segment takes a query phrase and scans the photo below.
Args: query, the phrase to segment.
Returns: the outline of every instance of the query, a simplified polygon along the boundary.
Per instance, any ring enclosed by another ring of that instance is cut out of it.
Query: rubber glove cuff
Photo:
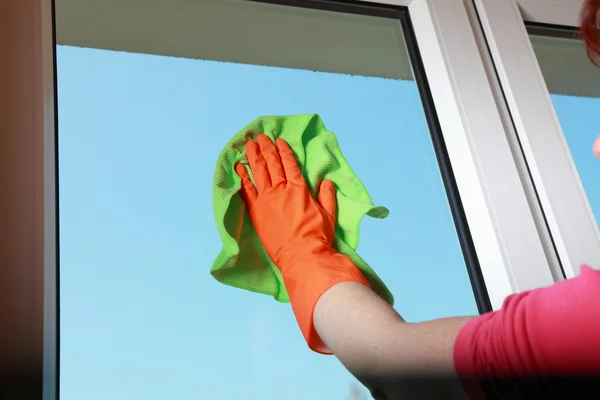
[[[313,317],[315,306],[322,295],[329,289],[338,283],[354,281],[370,286],[362,273],[356,266],[349,257],[338,252],[326,243],[317,242],[303,245],[300,252],[289,252],[282,257],[280,261],[283,278],[298,325],[310,349],[318,353],[330,355],[332,353],[315,330]]]

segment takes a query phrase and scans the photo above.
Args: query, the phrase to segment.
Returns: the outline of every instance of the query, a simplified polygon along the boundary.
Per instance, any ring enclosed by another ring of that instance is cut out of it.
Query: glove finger
[[[261,134],[257,137],[257,142],[260,148],[262,154],[266,162],[270,176],[271,184],[273,188],[281,184],[285,183],[285,174],[280,156],[276,146],[267,135]]]
[[[257,192],[259,194],[265,191],[271,187],[271,182],[267,164],[256,141],[251,140],[247,142],[246,147],[247,156],[251,171],[252,171]]]
[[[306,184],[300,170],[297,162],[293,153],[291,149],[285,140],[278,138],[276,141],[276,145],[279,152],[285,174],[286,180],[289,182],[296,184]]]
[[[242,185],[241,186],[240,193],[245,204],[247,209],[250,210],[256,200],[257,196],[257,192],[244,165],[240,164],[236,164],[235,169],[236,173],[240,176]]]

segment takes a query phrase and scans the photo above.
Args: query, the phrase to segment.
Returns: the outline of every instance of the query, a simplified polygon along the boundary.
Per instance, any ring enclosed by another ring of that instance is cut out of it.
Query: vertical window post
[[[51,0],[2,0],[0,4],[0,173],[0,322],[1,329],[0,340],[0,398],[56,400],[58,396],[57,229],[56,174],[56,135],[53,13]]]

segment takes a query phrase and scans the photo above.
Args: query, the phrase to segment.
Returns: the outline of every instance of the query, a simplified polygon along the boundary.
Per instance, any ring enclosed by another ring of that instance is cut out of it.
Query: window
[[[376,203],[387,206],[392,212],[386,220],[363,220],[359,253],[377,272],[395,295],[397,308],[409,322],[447,316],[476,314],[478,310],[448,201],[419,92],[407,55],[405,39],[399,19],[233,2],[231,6],[248,7],[247,12],[260,11],[268,24],[278,30],[277,17],[299,20],[281,35],[280,57],[271,54],[272,65],[252,65],[252,51],[220,55],[225,62],[76,47],[58,22],[59,41],[64,40],[57,50],[58,81],[61,261],[61,395],[64,400],[93,397],[100,399],[167,399],[176,388],[179,398],[209,397],[278,399],[335,398],[350,392],[351,377],[335,358],[315,355],[305,346],[288,304],[277,304],[272,298],[221,285],[208,272],[221,244],[214,223],[210,190],[217,155],[232,135],[258,116],[319,113],[328,128],[336,133],[344,154]],[[364,54],[371,53],[376,60],[352,57],[341,37],[325,36],[329,24],[351,24],[347,34],[356,34],[363,42],[351,44]],[[293,59],[286,47],[301,46],[304,34],[331,46],[316,48],[314,56],[327,60]],[[222,7],[209,3],[205,11],[234,13],[229,4]],[[233,38],[255,47],[251,32]],[[200,49],[197,57],[211,56],[209,49]],[[350,58],[344,64],[331,55]],[[193,18],[214,18],[200,13]],[[241,63],[228,62],[245,56]]]
[[[59,335],[62,398],[163,398],[177,390],[178,397],[219,396],[326,398],[357,394],[351,378],[333,357],[321,357],[306,350],[287,305],[217,283],[207,272],[220,245],[213,222],[209,193],[214,159],[229,137],[260,114],[318,112],[340,141],[344,153],[376,202],[391,209],[388,220],[363,220],[359,253],[373,266],[395,294],[397,308],[410,321],[497,309],[508,294],[547,284],[555,279],[547,261],[559,254],[567,277],[581,259],[600,266],[598,254],[585,205],[576,195],[559,204],[550,201],[557,190],[579,182],[563,172],[560,186],[548,184],[528,115],[536,115],[544,132],[553,129],[545,112],[517,113],[525,105],[515,100],[548,94],[516,82],[498,55],[498,38],[504,37],[512,45],[530,45],[520,14],[506,36],[489,34],[482,3],[518,14],[515,1],[476,0],[485,39],[472,3],[459,0],[391,0],[351,2],[300,0],[250,1],[228,0],[10,0],[0,2],[0,13],[9,22],[0,26],[0,51],[5,61],[0,78],[1,120],[0,173],[0,224],[7,235],[0,239],[0,283],[4,281],[1,348],[11,349],[8,362],[17,375],[25,365],[27,374],[13,378],[15,398],[58,399]],[[488,72],[486,37],[524,152],[516,158],[501,102],[494,97],[498,88]],[[549,226],[540,225],[524,182],[534,183]],[[532,181],[524,181],[519,162],[526,156]],[[524,72],[537,71],[530,61],[514,63]],[[560,151],[553,152],[554,165],[566,162]],[[548,247],[545,238],[551,231],[556,250]],[[530,92],[514,96],[520,86]],[[58,304],[59,265],[61,298]],[[520,41],[509,36],[520,31]]]

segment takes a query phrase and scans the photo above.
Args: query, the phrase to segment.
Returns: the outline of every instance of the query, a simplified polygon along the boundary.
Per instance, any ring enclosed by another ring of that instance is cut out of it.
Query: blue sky
[[[596,138],[600,133],[598,126],[598,110],[600,110],[600,98],[586,98],[570,96],[562,96],[552,95],[553,103],[578,172],[597,222],[600,220],[600,160],[594,157],[592,151],[592,146]],[[600,79],[600,72],[597,76]]]
[[[310,353],[297,329],[290,307],[271,298],[222,285],[213,279],[208,271],[221,246],[212,214],[211,182],[217,156],[230,137],[259,115],[319,113],[329,129],[336,133],[345,156],[365,184],[376,204],[387,206],[391,212],[387,220],[363,220],[359,252],[390,287],[396,298],[396,307],[408,321],[477,313],[415,83],[411,82],[65,47],[58,47],[58,63],[61,263],[61,396],[62,400],[201,399],[256,399],[267,400],[346,399],[353,379],[334,358]],[[567,113],[565,131],[576,158],[581,158],[583,184],[590,185],[600,165],[592,164],[591,147],[594,137],[589,122],[598,101],[554,98],[559,114]],[[600,195],[597,183],[589,198],[600,213]]]

